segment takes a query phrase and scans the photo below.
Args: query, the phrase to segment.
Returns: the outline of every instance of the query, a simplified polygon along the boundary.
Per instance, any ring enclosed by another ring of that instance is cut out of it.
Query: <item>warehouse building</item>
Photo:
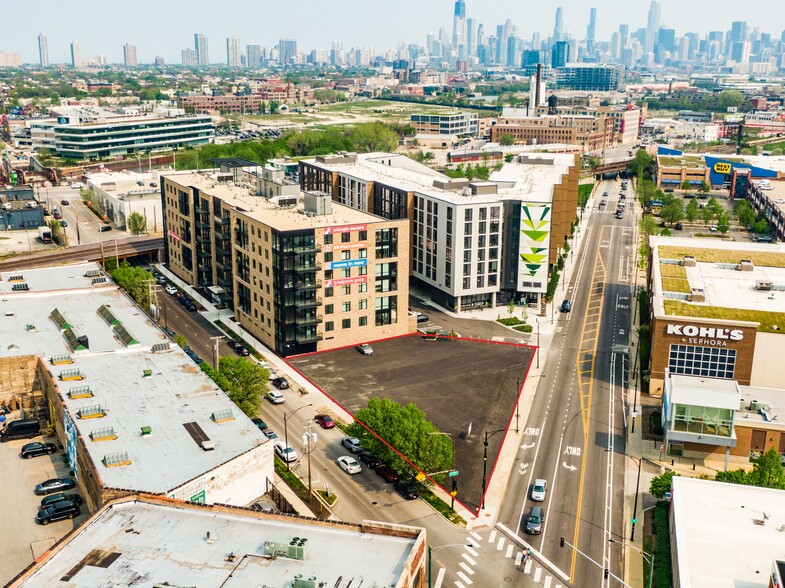
[[[71,473],[91,510],[116,497],[142,491],[183,501],[245,505],[266,492],[268,480],[273,480],[273,445],[187,355],[167,337],[109,278],[95,263],[1,273],[0,282],[4,319],[0,325],[2,402],[13,410],[20,409],[23,417],[38,418],[44,431],[55,435],[64,448]]]
[[[426,588],[426,530],[402,525],[368,522],[354,524],[269,514],[221,505],[203,505],[179,503],[157,497],[143,495],[116,500],[100,509],[78,529],[53,546],[7,586],[15,588],[50,587],[64,585],[130,587],[143,586],[196,586],[234,588],[260,586],[302,588],[348,588],[353,587]]]

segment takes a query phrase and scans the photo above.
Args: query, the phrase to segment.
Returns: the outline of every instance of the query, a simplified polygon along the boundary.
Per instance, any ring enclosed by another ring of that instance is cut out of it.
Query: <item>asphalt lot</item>
[[[534,352],[533,348],[517,345],[465,340],[427,341],[416,335],[373,343],[374,356],[361,356],[353,347],[289,359],[289,364],[352,414],[366,405],[369,398],[375,396],[390,398],[401,404],[415,403],[439,430],[454,435],[456,450],[455,467],[458,471],[459,499],[468,506],[476,508],[480,503],[482,488],[484,434],[515,426],[517,380],[522,384]],[[489,480],[504,435],[500,433],[489,438],[487,471]]]
[[[35,519],[42,497],[34,495],[33,491],[36,484],[53,477],[68,477],[68,471],[62,460],[63,453],[59,452],[49,456],[42,456],[29,459],[20,459],[19,453],[23,445],[32,441],[53,441],[53,439],[40,437],[30,440],[15,440],[0,444],[0,469],[3,473],[3,497],[5,506],[3,510],[2,527],[3,531],[0,535],[0,585],[4,585],[62,537],[83,523],[88,516],[86,506],[82,506],[82,515],[72,520],[63,520],[43,526],[36,523]],[[78,487],[68,492],[81,492]]]

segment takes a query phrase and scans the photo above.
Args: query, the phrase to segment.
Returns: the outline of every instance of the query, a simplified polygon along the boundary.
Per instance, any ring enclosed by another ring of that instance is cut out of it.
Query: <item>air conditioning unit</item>
[[[215,442],[211,440],[206,440],[201,442],[201,446],[203,450],[208,451],[215,450]]]
[[[750,410],[754,412],[756,412],[761,408],[763,403],[761,403],[757,400],[752,400],[750,404]]]

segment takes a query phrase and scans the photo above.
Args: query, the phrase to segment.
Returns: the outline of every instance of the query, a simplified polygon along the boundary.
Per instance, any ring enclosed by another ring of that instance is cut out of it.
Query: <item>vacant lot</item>
[[[440,430],[454,435],[456,447],[455,469],[459,470],[459,499],[467,505],[478,506],[481,495],[484,433],[505,429],[511,421],[513,426],[518,391],[528,370],[534,349],[525,346],[462,340],[430,341],[414,336],[373,343],[374,355],[367,357],[350,348],[290,359],[290,364],[352,414],[365,406],[371,396],[390,398],[401,404],[415,403]],[[504,436],[500,433],[490,439],[488,450],[488,470],[489,476]]]

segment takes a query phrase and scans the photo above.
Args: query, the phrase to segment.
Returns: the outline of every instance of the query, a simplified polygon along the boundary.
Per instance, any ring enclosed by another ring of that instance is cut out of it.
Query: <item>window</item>
[[[471,273],[471,265],[470,263],[467,263],[463,264],[463,275],[468,277]]]
[[[723,379],[733,379],[735,370],[736,350],[721,348],[702,347],[686,345],[674,345],[670,345],[669,358],[669,373],[676,374]]]
[[[470,281],[470,277],[464,277],[463,280],[462,285],[463,289],[467,290],[470,289],[471,285],[470,287],[471,282]]]
[[[375,322],[376,326],[383,326],[397,323],[397,296],[383,296],[375,299]]]
[[[472,233],[472,223],[465,223],[464,232],[465,235],[471,235]]]
[[[484,221],[487,219],[487,208],[484,207],[479,209],[479,220]]]
[[[327,264],[328,263],[333,261],[333,253],[331,252],[328,252],[324,253],[324,260]]]
[[[359,302],[359,308],[360,310],[364,310],[367,309],[368,302],[367,299],[361,299]]]
[[[345,261],[346,260],[350,260],[351,258],[351,252],[349,251],[342,251],[341,254],[341,260]]]
[[[361,283],[359,286],[359,292],[362,293],[366,293],[368,288],[368,284],[366,283]]]
[[[350,312],[351,310],[351,302],[343,302],[341,306],[342,310],[342,312]]]
[[[465,212],[465,218],[464,220],[468,222],[472,221],[472,213],[473,213],[472,209],[466,209]]]
[[[359,276],[363,276],[367,275],[367,266],[363,266],[358,268],[358,274]]]
[[[367,249],[364,248],[359,250],[359,258],[362,259],[367,258]]]
[[[365,230],[359,232],[359,236],[358,237],[359,241],[367,241],[368,238],[367,231]]]
[[[326,287],[325,290],[325,297],[331,297],[334,295],[334,291],[333,287]]]
[[[471,250],[465,250],[464,252],[463,261],[466,262],[471,262]]]
[[[342,286],[342,295],[350,295],[351,293],[351,285],[346,285]]]
[[[326,305],[325,306],[325,314],[333,314],[334,312],[334,305],[332,304],[328,304]]]
[[[477,276],[477,287],[479,288],[483,288],[484,286],[484,276]]]
[[[334,322],[332,321],[329,321],[325,322],[325,331],[330,332],[330,331],[334,331]]]
[[[351,274],[351,268],[342,268],[341,271],[342,277],[345,278],[349,278]]]
[[[344,243],[349,243],[351,240],[351,233],[347,232],[341,234],[341,242]]]
[[[359,325],[360,327],[367,326],[368,321],[368,317],[364,316],[360,316],[362,317],[359,317]]]
[[[674,418],[673,427],[674,431],[686,432],[701,435],[712,435],[726,437],[731,437],[733,428],[733,409],[728,409],[690,405],[684,405],[674,404],[673,409]]]
[[[325,234],[324,237],[324,244],[329,245],[333,244],[333,234]]]
[[[342,329],[351,329],[351,319],[343,319],[342,322]]]

